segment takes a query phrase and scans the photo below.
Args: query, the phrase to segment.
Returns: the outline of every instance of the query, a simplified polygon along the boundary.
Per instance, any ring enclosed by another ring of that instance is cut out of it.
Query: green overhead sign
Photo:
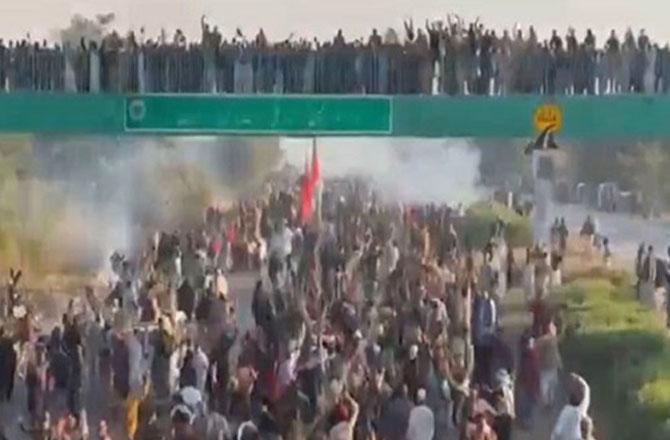
[[[100,94],[0,93],[0,132],[84,135],[123,135],[130,134],[201,135],[232,134],[238,135],[337,136],[382,136],[435,138],[454,137],[535,137],[538,123],[560,116],[559,138],[670,138],[670,95],[643,96],[563,97],[550,100],[542,96],[483,97],[479,96],[452,97],[448,96],[335,96],[270,95],[248,96],[210,95],[110,95]],[[555,113],[538,110],[552,108]]]
[[[174,133],[183,134],[192,133],[273,134],[306,135],[318,134],[327,135],[355,135],[360,134],[391,135],[391,97],[347,97],[287,96],[232,96],[224,98],[213,95],[157,95],[150,96],[127,97],[125,101],[125,130],[129,132]]]

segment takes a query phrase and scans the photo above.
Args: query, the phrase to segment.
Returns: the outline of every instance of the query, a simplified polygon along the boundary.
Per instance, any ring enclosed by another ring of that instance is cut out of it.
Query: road
[[[616,213],[606,213],[587,208],[580,205],[555,205],[553,210],[555,215],[565,217],[567,225],[570,231],[578,231],[588,214],[597,220],[599,228],[601,234],[609,238],[612,251],[616,260],[626,263],[632,263],[635,258],[638,246],[642,242],[653,245],[658,257],[667,257],[666,250],[670,244],[670,222],[659,219],[646,220],[638,216]]]

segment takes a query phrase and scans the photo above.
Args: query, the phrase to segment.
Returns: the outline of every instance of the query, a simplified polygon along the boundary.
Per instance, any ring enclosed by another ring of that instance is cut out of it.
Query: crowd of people
[[[60,323],[44,334],[34,325],[35,309],[20,301],[13,272],[8,317],[0,335],[0,395],[5,402],[12,399],[15,376],[26,385],[28,418],[22,427],[38,439],[259,439],[510,440],[513,429],[532,429],[535,408],[556,406],[562,401],[559,389],[567,388],[568,402],[558,418],[551,440],[591,440],[592,424],[588,418],[589,386],[578,375],[564,375],[557,339],[561,329],[560,317],[546,300],[552,284],[560,283],[558,254],[564,251],[568,231],[557,222],[555,243],[528,249],[524,264],[505,243],[505,223],[496,221],[485,249],[474,250],[462,234],[465,218],[447,206],[425,205],[403,206],[382,204],[362,185],[351,182],[345,187],[332,188],[320,181],[316,170],[295,187],[275,188],[263,196],[226,209],[208,208],[202,223],[189,230],[156,234],[141,252],[127,257],[115,252],[110,262],[115,275],[113,289],[102,296],[91,290],[71,301]],[[524,287],[533,321],[514,349],[503,334],[500,316],[503,298],[512,287]],[[243,322],[230,279],[248,271],[261,274],[253,291],[250,322]]]
[[[289,38],[283,41],[270,42],[261,28],[254,38],[247,38],[238,28],[233,38],[227,40],[218,27],[209,25],[203,16],[201,39],[190,42],[180,29],[170,39],[164,31],[158,38],[150,38],[142,31],[122,36],[114,30],[99,41],[82,40],[79,44],[68,42],[54,45],[28,40],[0,42],[0,91],[48,91],[128,93],[194,93],[379,94],[464,95],[553,94],[598,95],[621,93],[667,93],[670,88],[670,46],[653,43],[642,29],[637,36],[629,29],[622,36],[613,31],[600,46],[591,29],[582,37],[570,28],[564,36],[555,31],[542,39],[533,28],[496,31],[478,22],[468,23],[449,15],[446,20],[427,21],[423,28],[408,20],[402,34],[390,28],[383,36],[375,29],[368,38],[347,40],[340,29],[331,42]]]

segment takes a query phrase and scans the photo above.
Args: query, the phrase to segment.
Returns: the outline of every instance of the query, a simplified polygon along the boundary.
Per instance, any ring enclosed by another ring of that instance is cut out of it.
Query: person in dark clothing
[[[176,440],[197,440],[198,436],[192,423],[191,422],[191,415],[185,410],[177,409],[172,416],[173,436],[172,438]]]
[[[563,49],[563,42],[561,38],[558,34],[556,30],[554,30],[553,29],[551,38],[549,44],[550,49],[555,53],[560,53]]]
[[[497,325],[497,312],[495,303],[490,297],[487,290],[477,294],[473,303],[472,312],[472,322],[475,363],[474,382],[480,384],[488,384],[492,374],[491,368],[492,352],[492,345]]]
[[[501,370],[505,371],[512,377],[514,370],[514,355],[512,350],[503,338],[501,332],[498,332],[493,338],[492,342],[491,357],[491,370],[494,375]],[[494,378],[492,376],[492,384]]]
[[[134,438],[145,440],[160,440],[164,438],[159,420],[159,415],[153,403],[150,399],[144,399],[139,407],[138,416],[138,430]]]
[[[262,409],[259,418],[258,428],[263,438],[267,437],[270,438],[279,438],[280,434],[279,424],[277,422],[271,410],[271,403],[267,399],[263,399]]]
[[[605,50],[609,53],[618,53],[620,50],[620,43],[615,30],[611,30],[610,36],[606,42]]]
[[[0,39],[0,92],[5,92],[6,88],[6,83],[9,64],[9,51],[5,45],[2,39]]]
[[[413,406],[408,396],[408,390],[406,386],[402,386],[397,390],[392,398],[383,405],[379,421],[378,432],[381,437],[388,440],[404,440],[409,423],[409,417]]]
[[[267,292],[263,289],[262,282],[259,280],[256,284],[253,295],[252,304],[252,312],[256,325],[263,329],[265,332],[270,333],[274,319],[275,312],[273,304]]]
[[[116,335],[112,337],[112,356],[113,384],[114,388],[120,398],[125,400],[128,396],[130,389],[129,378],[130,380],[130,364],[128,347],[123,338]]]
[[[591,29],[587,29],[587,33],[585,38],[584,43],[587,48],[591,50],[595,50],[596,46],[596,41],[595,36],[592,31]]]
[[[382,39],[380,35],[378,33],[377,29],[373,29],[370,37],[368,43],[369,46],[375,48],[379,48],[382,44]]]
[[[28,415],[30,416],[29,425],[25,430],[30,430],[38,428],[42,422],[45,408],[45,395],[47,387],[46,378],[47,363],[45,358],[44,347],[38,345],[33,357],[29,360],[26,371],[26,378],[25,380],[27,392],[26,391]]]
[[[82,340],[81,335],[79,329],[78,320],[75,316],[71,322],[64,315],[64,329],[62,338],[64,350],[69,353],[72,353],[78,350],[82,345]]]
[[[0,373],[2,376],[0,379],[0,401],[10,401],[13,393],[17,359],[16,351],[14,349],[12,339],[5,335],[4,329],[0,327]]]
[[[492,55],[495,35],[490,33],[487,30],[482,37],[480,43],[480,54],[479,58],[480,64],[479,68],[480,70],[480,75],[478,89],[479,94],[488,95],[490,88],[490,82],[493,75],[493,68]]]
[[[188,350],[184,358],[183,364],[180,370],[179,384],[180,388],[191,387],[197,387],[197,375],[195,367],[193,365],[193,359],[194,355],[192,351]]]
[[[573,54],[577,53],[576,52],[578,47],[578,43],[576,38],[574,28],[573,30],[572,28],[568,30],[568,34],[566,37],[566,44],[568,53]]]
[[[532,426],[534,409],[539,398],[540,390],[539,379],[540,367],[539,355],[535,345],[532,329],[528,328],[521,336],[519,342],[519,368],[517,386],[516,392],[517,414],[520,425],[525,429],[530,429]]]
[[[214,348],[210,357],[211,367],[210,377],[211,377],[210,391],[212,395],[210,400],[214,402],[214,407],[218,412],[223,412],[227,404],[228,392],[228,386],[230,378],[230,371],[229,356],[231,345],[229,340],[225,334],[220,337],[218,342]]]
[[[403,384],[407,386],[409,395],[415,394],[422,385],[421,374],[418,356],[419,354],[419,350],[418,346],[412,346],[409,350],[409,357],[405,363],[403,370]]]
[[[174,337],[166,330],[163,318],[160,318],[158,322],[158,328],[152,336],[152,342],[154,349],[154,354],[152,358],[151,369],[151,379],[156,397],[160,399],[166,398],[169,394],[169,369],[170,358],[174,349]]]
[[[665,274],[666,306],[666,327],[670,330],[670,247],[668,247],[667,252],[669,259],[666,265],[665,271],[664,276]]]
[[[49,364],[47,372],[47,376],[51,385],[53,390],[50,396],[49,403],[49,411],[52,416],[56,417],[64,415],[67,405],[67,394],[70,372],[70,359],[64,351],[61,344],[58,343],[53,345],[49,353]]]
[[[194,290],[187,279],[182,284],[177,291],[177,309],[183,312],[189,319],[192,317],[195,310],[196,302],[196,295]]]
[[[83,362],[82,349],[79,347],[68,353],[69,365],[67,384],[67,399],[68,409],[71,414],[78,416],[81,410],[80,406],[81,402],[80,396],[81,392]]]

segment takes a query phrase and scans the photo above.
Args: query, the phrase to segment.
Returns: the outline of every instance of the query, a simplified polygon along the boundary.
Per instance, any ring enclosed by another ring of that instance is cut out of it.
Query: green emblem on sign
[[[130,118],[134,121],[142,121],[146,114],[146,109],[144,101],[140,99],[135,99],[130,102],[129,107],[129,114]]]

